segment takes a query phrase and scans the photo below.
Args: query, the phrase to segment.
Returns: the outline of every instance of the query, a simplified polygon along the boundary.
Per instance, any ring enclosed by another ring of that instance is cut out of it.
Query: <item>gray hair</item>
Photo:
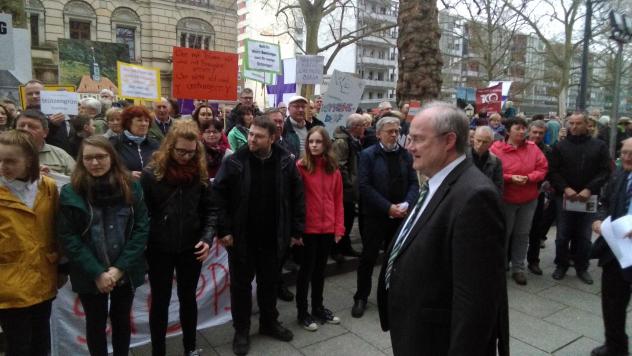
[[[454,105],[446,102],[437,101],[433,101],[425,105],[424,105],[418,117],[421,113],[432,110],[436,112],[431,117],[434,130],[436,134],[445,134],[453,131],[456,135],[455,150],[460,154],[464,153],[469,141],[469,123],[465,112]]]
[[[400,119],[396,117],[392,116],[387,116],[382,118],[377,122],[376,127],[376,131],[377,133],[381,132],[382,129],[384,125],[393,124],[397,124],[397,126],[400,126]]]
[[[101,95],[104,94],[108,95],[112,97],[114,97],[114,93],[110,90],[106,88],[105,88],[101,90],[99,94]]]
[[[364,121],[365,121],[362,115],[360,114],[354,113],[348,116],[346,123],[346,128],[349,129],[359,124],[360,124],[364,125]]]
[[[89,108],[94,110],[98,116],[101,112],[102,106],[101,102],[97,99],[90,97],[87,98],[85,98],[80,101],[80,105],[85,106]]]
[[[155,101],[152,102],[152,106],[155,110],[157,104],[160,103],[164,102],[165,103],[170,107],[171,107],[171,104],[167,98],[163,97],[162,96],[159,100]]]
[[[529,125],[529,130],[533,127],[541,128],[545,130],[547,129],[546,124],[544,120],[533,120]]]
[[[493,140],[495,135],[493,130],[488,126],[479,126],[475,129],[475,133],[481,133],[486,134]]]

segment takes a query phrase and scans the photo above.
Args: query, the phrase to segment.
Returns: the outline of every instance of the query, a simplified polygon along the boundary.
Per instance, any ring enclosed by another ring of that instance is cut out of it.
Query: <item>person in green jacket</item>
[[[101,136],[93,136],[85,139],[78,153],[78,163],[71,177],[71,182],[62,187],[57,225],[57,238],[69,262],[70,277],[73,291],[78,293],[86,316],[86,332],[88,348],[91,355],[107,355],[106,322],[109,314],[112,327],[112,340],[114,355],[128,355],[131,331],[130,326],[130,315],[135,288],[143,284],[145,271],[144,252],[149,230],[148,216],[140,183],[133,181],[129,172],[125,169],[108,140]],[[111,306],[108,312],[108,299]]]
[[[237,112],[236,125],[228,134],[228,140],[232,151],[235,152],[240,148],[247,145],[249,129],[254,118],[252,108],[246,107],[240,107]]]

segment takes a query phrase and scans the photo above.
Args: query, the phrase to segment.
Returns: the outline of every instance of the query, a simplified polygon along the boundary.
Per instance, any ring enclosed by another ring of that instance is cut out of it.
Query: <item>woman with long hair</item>
[[[109,141],[104,136],[92,136],[84,139],[77,156],[77,164],[71,176],[71,183],[62,187],[57,229],[57,236],[69,261],[72,288],[79,296],[86,318],[86,332],[88,348],[91,355],[107,356],[108,352],[106,331],[108,315],[112,325],[112,343],[114,355],[128,355],[131,331],[130,326],[130,315],[135,288],[144,283],[145,264],[143,255],[148,235],[149,226],[147,212],[140,183],[133,180],[128,170],[124,167]]]
[[[151,220],[147,254],[152,301],[149,317],[153,356],[166,354],[165,340],[168,321],[168,311],[172,292],[173,276],[175,270],[180,308],[180,323],[182,327],[184,352],[188,356],[198,355],[196,348],[197,307],[196,300],[196,291],[203,261],[207,258],[214,234],[217,216],[211,201],[211,190],[208,177],[204,146],[199,140],[199,131],[196,123],[191,120],[180,119],[174,123],[164,140],[159,150],[154,153],[152,161],[144,171],[141,180]]]
[[[317,320],[321,323],[327,323],[338,324],[341,320],[323,305],[324,272],[331,247],[334,242],[338,243],[345,233],[344,222],[342,176],[337,166],[337,162],[332,149],[332,142],[325,128],[317,125],[309,131],[306,138],[304,157],[296,163],[304,184],[306,213],[304,234],[300,239],[292,241],[294,245],[302,246],[303,256],[297,279],[296,292],[296,300],[298,312],[298,323],[307,330],[314,331],[318,329]],[[308,307],[307,296],[310,283],[312,288],[311,296],[312,300],[312,313],[308,314]]]
[[[12,130],[0,133],[0,324],[7,341],[6,356],[47,355],[50,350],[50,324],[51,306],[57,290],[57,265],[58,255],[54,235],[55,216],[58,200],[58,191],[54,180],[40,174],[38,149],[28,133]]]
[[[215,119],[216,119],[216,116],[212,107],[211,107],[206,104],[200,104],[195,109],[191,116],[201,129],[202,125]]]
[[[240,148],[247,145],[248,139],[248,135],[249,129],[253,121],[254,117],[254,112],[252,108],[240,106],[237,111],[236,122],[235,128],[231,129],[228,135],[228,141],[232,150],[236,152]]]
[[[233,153],[228,144],[224,139],[223,127],[224,128],[223,122],[217,119],[214,119],[209,121],[198,123],[200,125],[201,137],[206,152],[207,170],[209,179],[213,180],[223,161]]]

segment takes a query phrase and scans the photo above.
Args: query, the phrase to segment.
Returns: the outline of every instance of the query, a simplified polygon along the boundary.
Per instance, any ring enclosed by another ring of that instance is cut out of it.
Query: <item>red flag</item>
[[[488,113],[498,113],[501,111],[502,103],[502,83],[497,84],[497,85],[486,88],[480,88],[476,90],[476,112],[486,111]]]

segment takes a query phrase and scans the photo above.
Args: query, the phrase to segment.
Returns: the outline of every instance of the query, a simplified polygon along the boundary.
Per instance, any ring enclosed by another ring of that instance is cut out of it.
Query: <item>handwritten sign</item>
[[[152,68],[135,65],[117,61],[117,73],[119,88],[119,96],[127,98],[157,100],[160,98],[160,70],[156,68]]]
[[[12,14],[0,13],[0,48],[3,48],[0,51],[0,69],[7,70],[14,70],[14,38],[13,33]]]
[[[62,91],[41,91],[40,94],[41,111],[45,114],[49,115],[59,113],[70,115],[77,115],[78,111],[79,97],[77,93]]]
[[[306,55],[296,55],[296,84],[321,84],[323,78],[324,56]]]
[[[282,64],[279,45],[246,39],[245,42],[245,69],[271,73],[282,74]]]
[[[202,50],[190,48],[173,47],[173,95],[180,99],[199,99],[232,101],[237,100],[238,70],[238,54]]]
[[[363,80],[356,77],[352,74],[335,70],[328,86],[318,118],[324,122],[329,134],[332,135],[336,127],[346,125],[346,121],[349,115],[355,112],[360,101],[365,85]]]

